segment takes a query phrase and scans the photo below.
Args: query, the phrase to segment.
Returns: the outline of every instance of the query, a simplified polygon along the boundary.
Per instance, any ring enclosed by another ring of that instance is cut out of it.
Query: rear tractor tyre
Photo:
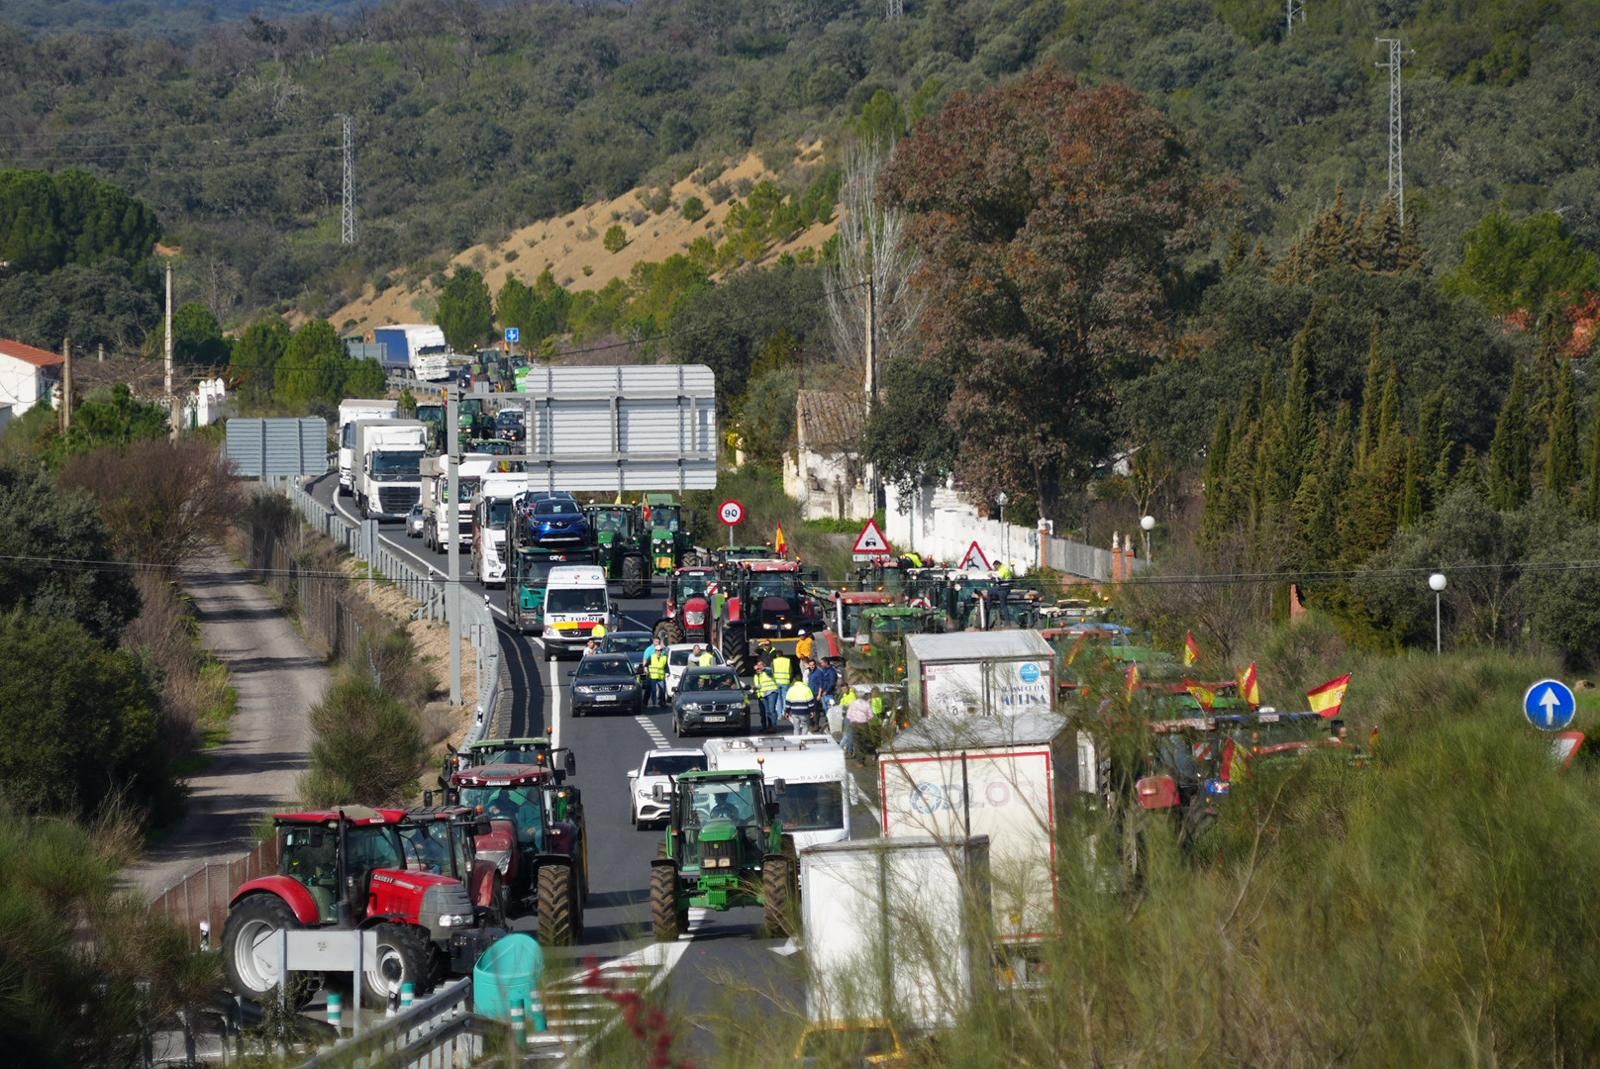
[[[798,927],[798,895],[793,862],[788,857],[770,856],[764,860],[762,868],[763,926],[768,937],[777,937],[796,934]]]
[[[581,925],[573,869],[565,864],[548,864],[540,867],[537,880],[537,906],[539,941],[546,946],[571,945],[576,941]]]
[[[623,559],[621,570],[621,583],[623,597],[636,598],[646,596],[650,590],[643,559],[634,555]]]
[[[366,964],[363,979],[363,1004],[372,1009],[381,1010],[388,1006],[392,997],[398,996],[404,983],[413,983],[415,995],[420,998],[426,991],[431,969],[431,949],[423,929],[407,924],[385,923],[376,926],[377,950],[376,959]]]
[[[653,934],[657,942],[675,942],[683,930],[685,914],[678,909],[679,881],[676,866],[668,864],[654,864],[651,868],[650,891],[650,903]]]
[[[278,942],[276,936],[279,931],[300,929],[301,925],[285,902],[273,895],[260,893],[245,899],[229,913],[222,935],[223,962],[229,988],[244,999],[259,1003],[270,998],[279,983]]]
[[[670,645],[682,643],[685,639],[684,630],[675,620],[669,620],[658,623],[654,630],[657,645]]]
[[[734,669],[735,673],[742,678],[751,674],[748,658],[748,645],[744,625],[727,625],[722,629],[721,650],[725,663]]]

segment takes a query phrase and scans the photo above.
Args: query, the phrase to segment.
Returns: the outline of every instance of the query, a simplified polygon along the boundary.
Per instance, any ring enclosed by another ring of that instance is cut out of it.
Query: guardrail
[[[467,1069],[481,1058],[494,1025],[472,1014],[472,979],[464,976],[358,1036],[342,1040],[300,1064],[302,1069],[348,1069],[359,1066],[381,1066],[385,1069],[408,1069],[425,1066],[429,1069]]]

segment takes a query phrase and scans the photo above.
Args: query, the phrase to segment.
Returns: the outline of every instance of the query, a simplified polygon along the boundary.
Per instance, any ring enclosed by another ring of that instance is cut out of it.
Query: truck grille
[[[387,514],[405,514],[419,501],[419,489],[415,487],[393,487],[386,486],[378,488],[378,500],[381,511]]]

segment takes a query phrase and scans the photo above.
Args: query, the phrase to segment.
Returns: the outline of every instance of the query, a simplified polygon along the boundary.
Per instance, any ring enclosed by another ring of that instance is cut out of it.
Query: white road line
[[[665,736],[657,726],[645,716],[641,715],[633,717],[638,724],[656,746],[662,748],[668,747],[669,743]]]
[[[546,659],[544,644],[536,638],[531,642],[538,647],[538,654],[548,674],[549,681],[551,720],[548,732],[553,750],[560,747],[561,719],[561,699],[564,689],[560,671],[560,659]]]

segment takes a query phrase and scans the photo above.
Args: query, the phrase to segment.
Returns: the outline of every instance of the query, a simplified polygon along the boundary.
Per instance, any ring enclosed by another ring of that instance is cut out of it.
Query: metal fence
[[[504,1030],[491,1021],[472,1015],[472,979],[465,977],[440,988],[432,995],[356,1037],[342,1041],[302,1063],[301,1069],[351,1069],[368,1066],[381,1066],[385,1069],[465,1069],[478,1063],[485,1050],[487,1042]]]
[[[204,921],[217,944],[227,917],[229,900],[236,889],[248,881],[276,872],[278,863],[278,845],[275,837],[259,844],[250,852],[228,861],[207,863],[164,891],[151,904],[151,911],[169,919],[185,933],[192,945],[198,947],[202,940],[200,924]]]

